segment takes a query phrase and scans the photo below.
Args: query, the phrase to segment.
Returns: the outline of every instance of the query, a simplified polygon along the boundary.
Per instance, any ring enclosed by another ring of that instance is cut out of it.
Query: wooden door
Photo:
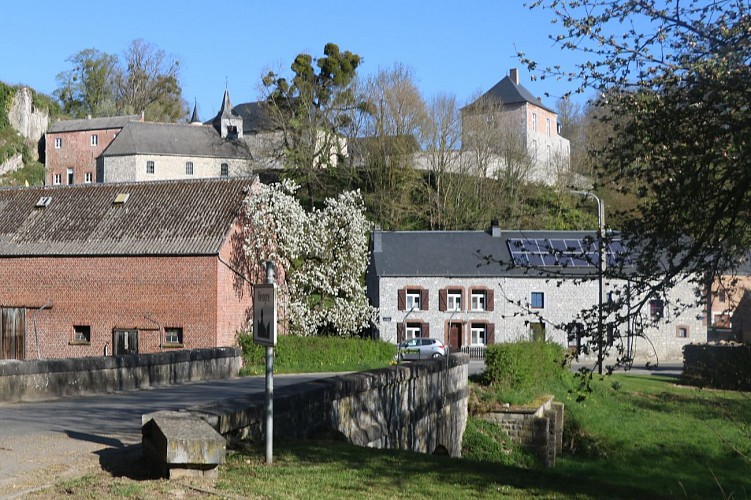
[[[0,337],[1,338],[0,355],[0,359],[6,360],[9,359],[21,360],[25,359],[25,324],[26,308],[2,308],[2,313]]]
[[[461,323],[450,323],[449,328],[449,345],[451,352],[459,352],[462,346]]]
[[[113,331],[113,355],[117,356],[119,355],[134,354],[138,353],[138,330],[122,329],[117,329]]]

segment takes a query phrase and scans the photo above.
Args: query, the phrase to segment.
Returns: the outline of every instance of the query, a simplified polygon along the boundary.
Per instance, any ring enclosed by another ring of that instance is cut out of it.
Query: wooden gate
[[[25,328],[26,308],[0,308],[2,312],[2,316],[0,328],[0,337],[1,341],[0,352],[0,360],[6,360],[10,359],[21,360],[25,359]]]

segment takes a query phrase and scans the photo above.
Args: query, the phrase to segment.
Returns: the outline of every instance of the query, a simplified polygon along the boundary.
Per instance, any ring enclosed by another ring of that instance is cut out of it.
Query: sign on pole
[[[255,343],[267,346],[274,347],[277,341],[277,324],[276,301],[276,284],[257,284],[254,286],[253,309],[253,334]]]

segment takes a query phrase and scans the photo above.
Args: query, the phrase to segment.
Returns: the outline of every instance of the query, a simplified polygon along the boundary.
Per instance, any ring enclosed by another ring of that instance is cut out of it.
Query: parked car
[[[404,341],[398,345],[398,354],[399,360],[414,360],[434,358],[440,357],[446,355],[446,346],[439,340],[431,338],[414,338]]]

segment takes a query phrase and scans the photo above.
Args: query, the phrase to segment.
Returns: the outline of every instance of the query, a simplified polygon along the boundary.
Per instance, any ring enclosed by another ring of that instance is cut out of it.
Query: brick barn
[[[236,345],[236,332],[244,329],[252,310],[250,285],[238,272],[244,270],[239,216],[246,191],[256,178],[227,178],[161,182],[150,182],[0,189],[0,303],[2,318],[0,359],[39,359],[156,352],[169,349],[189,349]]]

